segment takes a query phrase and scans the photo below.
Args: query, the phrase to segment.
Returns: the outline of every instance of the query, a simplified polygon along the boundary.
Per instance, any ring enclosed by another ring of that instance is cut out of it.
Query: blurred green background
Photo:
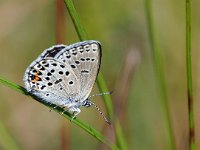
[[[135,64],[130,78],[127,87],[128,98],[120,101],[126,101],[126,111],[127,115],[122,123],[129,149],[144,150],[162,150],[167,149],[163,123],[163,113],[161,105],[161,99],[154,70],[151,51],[150,50],[145,12],[144,1],[140,0],[129,0],[125,1],[115,0],[105,0],[95,1],[87,0],[81,1],[75,0],[74,3],[88,34],[91,39],[98,40],[102,43],[103,53],[101,70],[107,82],[110,91],[114,91],[113,98],[113,104],[118,91],[121,91],[121,82],[126,74],[124,63],[127,55],[134,51],[133,57]],[[0,75],[18,84],[23,85],[22,79],[25,70],[30,63],[45,49],[55,44],[55,1],[51,0],[36,0],[32,1],[22,0],[0,0]],[[153,19],[155,27],[156,40],[163,60],[166,86],[170,109],[170,113],[173,129],[175,136],[177,148],[183,150],[188,150],[188,125],[185,56],[185,8],[184,1],[178,0],[152,0]],[[48,108],[28,97],[1,85],[0,88],[0,121],[21,149],[26,149],[33,150],[38,149],[45,150],[60,149],[60,127],[63,122],[63,118],[55,112],[49,112]],[[196,145],[200,150],[200,103],[199,99],[200,93],[200,67],[199,69],[200,47],[200,1],[192,1],[192,49],[195,113]],[[71,149],[100,149],[98,141],[67,120],[65,120],[66,125],[70,132],[70,145]],[[82,108],[82,113],[77,117],[100,131],[105,124],[103,120],[95,109],[88,109]],[[65,14],[66,23],[65,36],[67,45],[79,41],[75,30],[67,11],[66,9]],[[102,100],[99,96],[92,99],[104,112]],[[4,149],[4,140],[0,134],[0,149]],[[94,90],[93,93],[98,93],[98,90]]]

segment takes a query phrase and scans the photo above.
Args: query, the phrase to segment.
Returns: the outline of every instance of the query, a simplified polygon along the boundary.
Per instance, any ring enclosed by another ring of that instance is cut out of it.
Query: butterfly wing
[[[49,58],[54,58],[56,54],[57,54],[62,50],[68,46],[61,44],[58,45],[55,45],[45,50],[44,51],[39,57],[39,61],[40,59]]]
[[[101,61],[101,46],[99,42],[97,41],[83,41],[85,42],[81,42],[68,46],[55,55],[55,59],[57,59],[66,64],[70,66],[77,78],[80,85],[80,95],[79,99],[81,103],[82,102],[87,99],[94,85],[100,67]]]
[[[70,104],[72,100],[79,95],[80,91],[80,85],[76,75],[74,73],[70,66],[63,63],[55,59],[51,58],[46,58],[38,61],[34,61],[27,69],[24,76],[25,87],[27,91],[31,93],[45,101],[58,105],[62,106],[66,106],[69,102]]]
[[[99,42],[95,41],[87,41],[81,42],[68,46],[64,45],[56,45],[51,47],[47,49],[34,61],[31,64],[27,69],[24,76],[25,87],[28,91],[44,100],[54,104],[61,105],[65,105],[71,101],[78,100],[82,102],[87,99],[91,91],[94,84],[100,67],[101,61],[101,47]]]

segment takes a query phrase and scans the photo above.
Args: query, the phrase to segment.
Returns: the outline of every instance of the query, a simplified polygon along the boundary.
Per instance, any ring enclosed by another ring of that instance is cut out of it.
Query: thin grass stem
[[[65,3],[72,20],[79,38],[81,41],[89,39],[87,34],[81,22],[79,15],[76,10],[73,4],[72,0],[64,0]],[[103,95],[104,102],[107,110],[107,112],[110,118],[112,119],[113,113],[112,103],[110,95]],[[97,83],[99,88],[100,92],[107,92],[108,90],[107,86],[103,77],[102,73],[100,72],[98,75]]]
[[[151,6],[152,2],[151,0],[144,0],[145,4],[145,9],[147,24],[149,39],[149,41],[152,53],[154,69],[155,69],[155,74],[157,78],[158,84],[162,98],[161,100],[162,108],[164,116],[163,120],[164,120],[165,133],[167,142],[168,149],[173,150],[175,150],[176,149],[174,136],[172,127],[171,123],[169,110],[168,101],[165,84],[165,80],[163,71],[163,67],[160,52],[160,50],[159,50],[156,42],[155,33],[153,22],[153,18]]]
[[[83,26],[82,27],[82,23],[81,23],[79,15],[76,10],[72,1],[73,0],[64,0],[66,6],[70,15],[75,28],[79,38],[81,41],[86,40],[88,40],[88,36]]]
[[[119,148],[115,145],[112,143],[107,139],[99,132],[90,126],[77,119],[76,118],[72,120],[72,118],[73,116],[69,113],[63,110],[65,109],[58,107],[55,108],[55,105],[53,105],[45,101],[43,101],[38,97],[35,96],[30,93],[26,92],[25,88],[12,82],[1,77],[0,78],[0,83],[14,90],[23,94],[31,96],[33,98],[39,102],[50,108],[52,110],[53,110],[69,120],[73,123],[75,124],[97,139],[98,140],[108,146],[110,149],[115,150],[119,150]]]
[[[80,20],[79,14],[77,12],[72,1],[73,0],[64,0],[65,3],[72,20],[75,27],[75,28],[80,40],[87,40],[88,38],[88,36]],[[106,109],[108,114],[111,121],[113,120],[113,107],[111,97],[110,95],[103,95],[103,98]],[[103,76],[101,72],[100,71],[98,76],[97,83],[99,89],[101,93],[109,91],[107,87],[106,83]],[[117,144],[119,145],[117,146],[124,145],[124,142],[122,141],[125,141],[124,137],[120,136],[123,134],[118,134],[120,135],[116,135],[116,136],[118,143],[122,142],[121,144]],[[116,128],[115,129],[115,134],[121,133],[116,131]],[[120,128],[120,124],[118,124],[118,128]],[[119,147],[120,149],[122,148],[120,147]],[[116,125],[114,126],[116,127]]]
[[[192,81],[192,66],[191,49],[191,9],[190,0],[186,0],[185,6],[186,8],[186,62],[187,80],[187,92],[188,106],[188,110],[189,130],[189,144],[190,150],[195,150],[195,134],[194,111],[193,93],[192,86],[193,88]]]

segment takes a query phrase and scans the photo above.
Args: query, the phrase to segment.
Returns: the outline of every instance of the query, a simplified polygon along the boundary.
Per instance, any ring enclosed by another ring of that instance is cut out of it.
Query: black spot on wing
[[[71,85],[73,84],[73,81],[71,81],[67,82]]]
[[[47,50],[45,54],[44,53],[43,58],[49,57],[53,57],[64,48],[66,47],[64,46],[56,46],[51,49]]]
[[[87,70],[81,70],[81,73],[89,73],[89,71]]]
[[[59,79],[55,81],[55,84],[57,84],[63,81],[61,80],[63,79]]]

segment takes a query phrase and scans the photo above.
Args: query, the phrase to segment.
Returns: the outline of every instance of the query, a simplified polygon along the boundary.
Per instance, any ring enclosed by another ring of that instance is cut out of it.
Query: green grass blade
[[[72,0],[64,0],[65,3],[72,20],[79,38],[81,41],[89,39],[88,38],[88,37],[82,24],[80,20],[79,14],[77,12],[73,4]],[[103,97],[106,107],[109,116],[112,120],[113,113],[111,97],[108,95],[103,95]],[[107,92],[108,90],[108,89],[106,85],[105,81],[101,73],[101,71],[98,76],[97,82],[100,92]]]
[[[192,86],[193,88],[192,81],[192,66],[191,49],[191,11],[190,0],[186,0],[186,6],[185,4],[186,10],[186,62],[187,80],[187,88],[188,110],[189,130],[189,142],[190,150],[195,150],[195,136],[194,119],[194,106],[193,97],[193,93]]]
[[[62,108],[58,107],[54,109],[53,107],[56,105],[52,105],[44,101],[43,101],[39,98],[34,96],[29,93],[27,93],[25,89],[21,86],[14,83],[8,80],[4,79],[1,76],[0,79],[0,83],[14,90],[23,94],[31,96],[33,98],[39,102],[43,104],[56,112],[60,114],[64,117],[71,121],[72,117],[72,115],[70,113],[66,112],[65,111],[63,115],[62,113],[64,110]],[[109,141],[99,132],[93,128],[88,125],[77,119],[74,119],[72,122],[81,128],[94,137],[106,145],[111,149],[114,150],[118,150],[118,148],[117,146],[113,144]]]
[[[20,150],[20,149],[15,141],[6,129],[4,125],[0,122],[0,142],[2,146],[5,150]]]
[[[113,110],[112,101],[110,95],[103,95],[103,98],[106,108],[109,118],[112,119],[113,117]],[[97,84],[100,91],[100,92],[104,93],[102,92],[106,92],[109,91],[107,87],[106,83],[101,72],[100,71],[98,76],[97,83]]]
[[[127,150],[128,149],[127,144],[125,140],[125,139],[124,135],[123,130],[118,119],[116,119],[115,122],[116,128],[115,126],[116,130],[116,138],[117,142],[116,140],[118,147],[119,147],[123,150]]]
[[[71,17],[74,24],[75,28],[80,40],[87,40],[88,38],[88,37],[82,24],[80,20],[80,18],[76,10],[72,1],[73,0],[64,0],[65,3],[69,13]],[[107,113],[108,113],[110,119],[112,120],[113,118],[113,110],[111,96],[109,95],[103,95],[103,98]],[[101,72],[100,72],[98,76],[97,83],[99,89],[101,93],[109,91],[107,87],[106,83]],[[122,142],[121,144],[117,144],[119,145],[117,146],[124,145],[124,142],[122,141],[125,141],[124,137],[120,136],[123,134],[120,134],[115,136],[120,139],[115,139],[118,141],[118,143]],[[119,128],[123,129],[120,126],[120,124],[118,124],[118,128]],[[116,131],[116,127],[115,129],[115,133],[117,134],[120,133]],[[120,149],[122,149],[121,146]]]
[[[81,23],[79,15],[76,10],[73,4],[72,0],[64,0],[66,6],[73,22],[75,28],[79,37],[79,38],[81,41],[86,40],[88,39],[88,35],[86,33],[84,28]]]
[[[88,38],[88,37],[80,20],[80,18],[74,6],[72,1],[70,0],[64,0],[67,8],[74,24],[76,31],[79,36],[80,40],[87,40]],[[103,95],[103,97],[106,107],[106,108],[109,116],[112,120],[113,112],[111,97],[109,95]],[[107,92],[108,90],[108,89],[102,74],[101,75],[101,71],[98,76],[97,82],[100,92]]]
[[[21,86],[14,83],[8,80],[7,80],[4,78],[0,76],[0,83],[14,90],[23,94],[26,94],[27,96],[27,93],[25,89]]]
[[[151,6],[152,2],[151,0],[144,0],[145,6],[146,15],[148,32],[149,32],[149,39],[153,57],[153,61],[155,70],[156,78],[157,76],[160,91],[162,98],[161,102],[164,115],[164,119],[165,134],[166,136],[168,149],[173,150],[177,149],[176,148],[174,138],[173,130],[171,124],[170,115],[168,105],[168,100],[165,85],[165,81],[164,77],[163,68],[160,52],[157,46],[155,37],[155,33],[153,23]]]

